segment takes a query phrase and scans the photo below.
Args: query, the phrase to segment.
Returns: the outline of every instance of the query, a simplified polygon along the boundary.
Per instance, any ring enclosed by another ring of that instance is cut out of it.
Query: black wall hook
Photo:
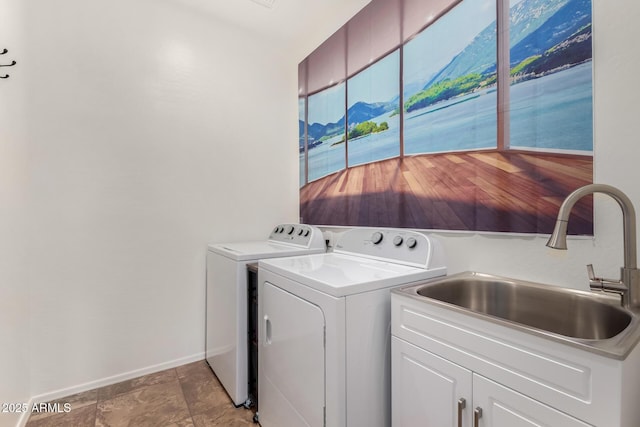
[[[16,61],[15,60],[11,60],[13,61],[9,64],[0,64],[0,67],[10,67],[16,65]],[[8,53],[8,51],[5,47],[0,54],[1,55]],[[10,75],[6,74],[2,76],[0,76],[0,79],[5,79],[9,77],[9,76]]]

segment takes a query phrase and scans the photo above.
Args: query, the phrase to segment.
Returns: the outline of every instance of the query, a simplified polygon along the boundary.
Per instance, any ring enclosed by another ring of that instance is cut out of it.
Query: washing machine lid
[[[254,242],[243,242],[212,244],[208,245],[208,250],[234,260],[239,261],[259,260],[259,259],[279,257],[286,257],[294,255],[299,255],[319,253],[325,252],[324,248],[309,248],[297,245],[270,241],[256,241]]]
[[[446,274],[446,268],[442,267],[431,269],[422,268],[345,254],[337,253],[320,254],[261,260],[258,268],[276,273],[301,284],[336,297],[340,297],[385,288],[397,286],[428,279]]]

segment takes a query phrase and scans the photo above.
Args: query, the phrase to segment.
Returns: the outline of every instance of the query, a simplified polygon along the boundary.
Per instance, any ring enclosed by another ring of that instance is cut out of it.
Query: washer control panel
[[[280,224],[273,228],[268,240],[279,242],[283,242],[297,244],[306,247],[311,247],[312,244],[316,245],[318,239],[323,240],[322,233],[318,228],[305,224]]]
[[[398,263],[429,268],[437,268],[445,265],[443,252],[439,241],[435,238],[419,232],[407,229],[371,228],[355,228],[344,232],[338,239],[334,248],[334,252],[355,254]]]

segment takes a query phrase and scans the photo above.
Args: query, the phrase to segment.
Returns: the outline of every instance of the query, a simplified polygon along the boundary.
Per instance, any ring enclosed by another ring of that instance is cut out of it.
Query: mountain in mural
[[[313,123],[308,126],[308,134],[310,145],[311,147],[311,143],[316,143],[321,142],[322,138],[327,138],[339,134],[344,133],[344,116],[336,122],[324,124],[317,123]]]
[[[566,40],[559,43],[545,52],[541,55],[535,55],[525,59],[511,70],[512,82],[514,83],[543,75],[550,70],[557,70],[569,66],[566,64],[579,64],[592,58],[592,40],[591,25],[589,24]]]
[[[370,120],[394,109],[398,108],[398,98],[395,98],[388,102],[382,102],[372,103],[358,102],[356,103],[348,109],[348,121],[349,127],[355,124],[361,123]]]
[[[510,19],[521,24],[512,24],[512,32],[516,32],[516,36],[510,36],[511,43],[510,62],[512,67],[524,60],[534,55],[542,55],[548,50],[574,36],[591,23],[591,0],[573,0],[565,2],[557,11],[537,27],[535,31],[528,31],[519,27],[526,27],[522,20],[531,19],[531,11],[521,10],[520,6],[529,1],[525,0],[514,7],[510,14]]]
[[[524,60],[533,56],[542,54],[551,48],[568,39],[591,22],[591,0],[524,0],[510,9],[510,62],[512,67]],[[495,21],[473,39],[471,43],[457,55],[430,80],[422,87],[425,89],[444,80],[454,80],[466,75],[477,74],[485,75],[495,73],[496,67],[496,28]]]
[[[374,103],[358,102],[349,108],[347,112],[348,122],[349,128],[359,123],[368,121],[385,113],[394,110],[398,108],[398,97],[386,102],[378,102]],[[317,145],[322,140],[340,134],[344,134],[344,125],[345,117],[343,116],[335,122],[326,124],[314,123],[310,124],[308,128],[310,147]],[[304,122],[299,120],[300,136],[303,132]]]

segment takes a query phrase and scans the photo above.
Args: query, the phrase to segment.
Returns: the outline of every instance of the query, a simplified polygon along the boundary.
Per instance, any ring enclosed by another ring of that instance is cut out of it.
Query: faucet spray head
[[[566,238],[568,221],[558,219],[556,223],[555,227],[546,245],[547,246],[554,249],[567,250],[567,245]]]

